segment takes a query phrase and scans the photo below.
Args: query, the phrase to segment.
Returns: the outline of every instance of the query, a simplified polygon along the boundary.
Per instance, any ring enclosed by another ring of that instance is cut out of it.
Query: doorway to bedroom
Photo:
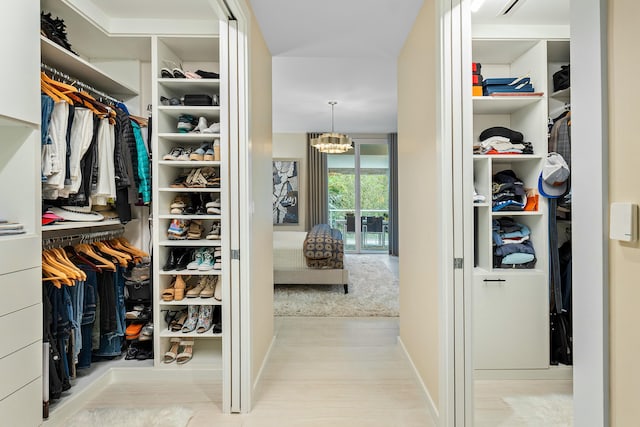
[[[387,139],[359,139],[353,143],[354,149],[347,153],[327,155],[328,215],[330,226],[341,231],[344,239],[345,253],[389,253],[389,222],[390,166],[389,145]]]

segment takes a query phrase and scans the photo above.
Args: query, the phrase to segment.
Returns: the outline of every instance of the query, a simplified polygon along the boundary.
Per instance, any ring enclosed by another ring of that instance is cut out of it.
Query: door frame
[[[588,142],[572,146],[572,156],[577,159],[572,170],[572,201],[574,210],[584,213],[573,218],[573,282],[581,284],[580,292],[573,292],[573,313],[574,361],[573,372],[575,425],[610,426],[609,369],[608,241],[607,237],[608,211],[608,174],[607,33],[607,0],[585,0],[588,4],[572,8],[570,20],[571,31],[572,95],[572,139]],[[440,236],[442,279],[440,284],[441,306],[441,365],[439,419],[441,426],[473,426],[473,379],[469,297],[472,265],[467,251],[460,245],[458,230],[465,231],[464,211],[459,202],[469,195],[465,185],[455,178],[464,162],[464,154],[458,145],[462,140],[455,135],[464,135],[464,113],[468,107],[460,89],[466,74],[460,67],[461,58],[470,47],[462,43],[471,25],[464,25],[469,14],[469,0],[440,0],[439,31],[439,67],[441,87],[437,93],[441,110],[439,137],[441,150],[440,171],[443,182],[451,183],[452,193],[441,192],[443,222]],[[464,273],[454,268],[453,259],[464,255],[465,264]]]

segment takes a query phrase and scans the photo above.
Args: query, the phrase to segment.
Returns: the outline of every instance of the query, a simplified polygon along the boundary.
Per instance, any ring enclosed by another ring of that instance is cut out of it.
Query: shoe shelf
[[[200,167],[219,167],[221,163],[220,161],[202,161],[186,160],[182,161],[178,160],[161,160],[157,164],[172,167],[195,167],[193,168]]]
[[[196,276],[215,275],[219,275],[219,276],[223,275],[222,270],[210,270],[206,271],[194,270],[190,270],[184,269],[186,270],[170,270],[164,271],[162,270],[158,273],[162,276],[172,276],[181,275],[186,276],[184,275]],[[165,301],[161,301],[161,303],[165,303]]]
[[[218,116],[220,112],[220,106],[191,106],[178,105],[174,106],[159,106],[158,108],[159,112],[168,114],[176,119],[183,114],[187,114],[195,116],[208,115],[215,115],[217,112]]]
[[[190,215],[184,215],[166,214],[162,214],[157,217],[160,219],[185,219],[196,220],[200,219],[203,220],[220,220],[222,215],[196,215],[198,214]]]
[[[160,301],[159,304],[161,306],[178,306],[199,305],[211,305],[213,306],[218,305],[222,306],[222,301],[219,301],[214,298],[202,298],[198,297],[196,298],[185,298],[181,300],[177,301],[176,300],[172,301]]]
[[[169,239],[165,240],[161,240],[159,243],[160,246],[198,247],[211,247],[222,246],[220,239],[215,240],[207,239],[194,239],[174,240]]]
[[[186,193],[195,192],[210,192],[214,193],[217,192],[221,192],[221,188],[209,188],[193,187],[195,188],[189,187],[180,187],[176,188],[170,187],[162,187],[157,190],[160,192]]]
[[[169,350],[171,344],[168,339],[160,346],[160,350],[156,356],[156,358],[161,361],[157,365],[160,369],[191,370],[193,369],[222,370],[222,340],[196,340],[193,346],[193,354],[191,360],[183,364],[179,364],[174,361],[170,363],[163,362],[165,352]],[[177,334],[184,335],[188,335],[178,332]]]
[[[198,333],[194,331],[192,332],[185,333],[178,331],[171,331],[166,329],[160,332],[160,338],[201,338],[205,339],[222,338],[223,334],[221,333],[214,334],[211,329],[203,333]],[[216,305],[214,304],[205,304],[208,305]]]
[[[189,133],[165,132],[158,134],[158,138],[175,142],[197,142],[208,141],[221,138],[219,133],[197,133],[195,132]]]
[[[192,79],[170,78],[159,78],[157,81],[160,86],[177,92],[180,91],[186,91],[195,93],[211,91],[219,92],[220,79]]]

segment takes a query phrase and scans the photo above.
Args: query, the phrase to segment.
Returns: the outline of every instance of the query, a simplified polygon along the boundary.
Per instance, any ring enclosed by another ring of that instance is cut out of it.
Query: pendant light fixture
[[[331,105],[331,121],[332,125],[331,129],[331,133],[323,133],[317,138],[311,140],[311,145],[321,152],[332,154],[339,154],[344,153],[352,149],[352,141],[350,137],[346,135],[334,132],[334,107],[337,103],[337,101],[329,101],[328,104]]]

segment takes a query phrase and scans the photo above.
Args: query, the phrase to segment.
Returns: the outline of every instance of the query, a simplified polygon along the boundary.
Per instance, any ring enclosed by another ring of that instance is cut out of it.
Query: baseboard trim
[[[573,377],[573,366],[551,366],[547,369],[524,369],[502,370],[482,370],[476,369],[474,372],[474,379],[479,380],[571,380]]]
[[[439,425],[439,411],[437,406],[433,400],[429,391],[412,359],[405,346],[400,336],[398,336],[398,341],[405,356],[409,362],[420,385],[427,401],[428,405],[427,405],[433,421],[435,425]]]
[[[261,365],[257,375],[253,384],[252,396],[252,400],[255,400],[255,396],[259,393],[262,384],[261,379],[265,369],[267,363],[270,359],[272,351],[275,345],[276,336],[274,335],[269,346]]]

